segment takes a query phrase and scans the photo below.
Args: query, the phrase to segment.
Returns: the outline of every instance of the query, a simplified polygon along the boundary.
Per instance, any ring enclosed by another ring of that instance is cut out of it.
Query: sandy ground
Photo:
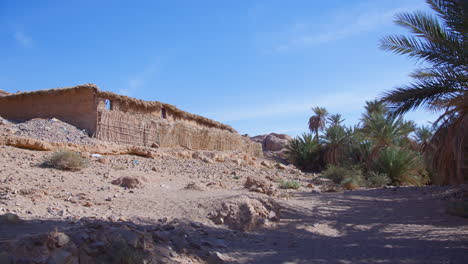
[[[216,249],[226,258],[227,263],[436,263],[444,264],[465,263],[468,258],[468,219],[445,214],[444,205],[455,190],[448,187],[417,187],[374,189],[334,192],[318,192],[316,184],[313,189],[305,186],[314,181],[312,176],[261,166],[240,165],[230,160],[210,164],[197,159],[186,159],[167,154],[164,158],[150,159],[134,156],[108,156],[103,163],[93,158],[89,167],[79,172],[62,171],[39,166],[43,160],[52,153],[24,150],[0,145],[0,213],[13,212],[26,221],[14,227],[0,225],[0,241],[12,239],[25,234],[65,227],[84,217],[112,222],[119,221],[131,221],[137,225],[150,225],[163,219],[196,222],[204,226],[205,233],[221,245]],[[297,190],[282,190],[276,199],[283,207],[280,222],[267,225],[251,232],[234,231],[223,225],[215,225],[207,217],[217,203],[242,195],[264,198],[269,197],[264,194],[250,192],[242,186],[249,175],[269,179],[292,179],[300,181],[304,186]],[[123,176],[139,177],[143,183],[140,188],[125,189],[110,182]],[[203,190],[188,190],[184,187],[193,181]]]

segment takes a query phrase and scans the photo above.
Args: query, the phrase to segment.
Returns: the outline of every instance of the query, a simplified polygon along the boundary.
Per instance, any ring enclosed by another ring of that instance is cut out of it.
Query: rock
[[[224,162],[225,161],[225,157],[222,155],[218,155],[217,157],[216,155],[215,161],[220,162]]]
[[[236,159],[232,161],[237,165],[239,165],[239,166],[243,164],[243,160],[239,159]]]
[[[153,152],[147,148],[139,146],[130,146],[128,149],[128,154],[131,154],[144,157],[151,158],[155,158],[155,156]]]
[[[202,153],[200,151],[196,151],[192,154],[192,158],[196,159],[200,159],[200,160],[204,157]]]
[[[271,163],[265,160],[264,160],[259,163],[263,166],[267,167],[268,168],[272,168],[272,167]]]
[[[0,125],[3,125],[8,124],[8,121],[0,116]]]
[[[271,133],[271,134],[252,137],[251,140],[262,144],[263,150],[264,151],[279,151],[285,148],[288,143],[292,138],[290,136],[283,134]]]
[[[198,184],[194,182],[191,182],[187,184],[184,188],[184,189],[189,190],[203,191],[206,189],[204,188],[203,187],[198,185]]]
[[[55,245],[58,247],[62,247],[66,245],[70,240],[69,236],[64,233],[60,232],[55,232],[51,234],[55,242]]]
[[[279,163],[277,163],[276,166],[277,169],[282,170],[286,170],[287,167],[283,164]]]
[[[83,205],[83,206],[88,207],[94,206],[93,205],[90,201],[86,201]]]
[[[112,183],[112,184],[127,188],[136,188],[141,186],[142,184],[142,180],[140,179],[145,179],[141,177],[139,178],[135,176],[124,176],[110,182]]]
[[[221,264],[226,263],[225,256],[219,252],[212,252],[214,253],[210,253],[206,261],[207,261],[208,264]]]
[[[268,214],[268,219],[272,221],[279,221],[279,217],[277,215],[275,211],[270,211],[269,216]]]
[[[207,157],[205,157],[202,159],[205,163],[212,164],[215,162],[213,160]]]
[[[269,220],[279,220],[279,215],[280,207],[274,200],[270,199],[266,200],[262,199],[253,199],[246,196],[241,196],[221,203],[216,210],[210,213],[209,218],[216,224],[226,224],[229,228],[242,231],[250,231],[267,222],[265,219]]]
[[[20,223],[20,219],[18,215],[11,213],[7,213],[3,215],[0,215],[0,224],[16,224]]]
[[[264,193],[268,195],[276,195],[277,191],[272,184],[258,177],[250,176],[248,176],[244,185],[244,189],[245,187],[251,191],[257,192]]]
[[[109,162],[109,160],[103,157],[96,160],[98,161],[98,162],[102,164],[108,164]]]
[[[177,151],[177,156],[181,158],[188,159],[192,158],[192,154],[190,152],[186,151],[179,151],[178,153]]]

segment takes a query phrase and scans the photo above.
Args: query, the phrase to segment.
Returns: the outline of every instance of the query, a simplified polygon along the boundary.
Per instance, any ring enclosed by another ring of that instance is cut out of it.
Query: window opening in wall
[[[163,119],[167,119],[166,109],[164,108],[162,108],[161,111],[161,118]]]
[[[107,110],[111,110],[111,101],[107,99],[105,101],[105,109]]]

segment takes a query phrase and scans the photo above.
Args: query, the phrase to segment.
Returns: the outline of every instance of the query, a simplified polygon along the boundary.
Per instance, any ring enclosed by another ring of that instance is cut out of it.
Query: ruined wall
[[[147,146],[152,146],[154,143],[161,147],[184,147],[195,150],[216,150],[223,151],[238,150],[257,157],[262,155],[262,149],[260,144],[251,142],[249,138],[243,137],[239,134],[230,132],[226,130],[196,126],[185,122],[171,122],[167,120],[134,115],[117,111],[112,111],[100,110],[98,113],[98,129],[96,133],[96,137],[101,140],[120,143]]]
[[[90,88],[74,89],[69,89],[52,92],[34,92],[18,94],[0,97],[0,116],[7,119],[17,121],[25,121],[34,118],[56,118],[73,125],[81,129],[85,129],[91,135],[96,131],[96,118],[97,116],[96,103],[94,95],[95,92],[91,86]]]

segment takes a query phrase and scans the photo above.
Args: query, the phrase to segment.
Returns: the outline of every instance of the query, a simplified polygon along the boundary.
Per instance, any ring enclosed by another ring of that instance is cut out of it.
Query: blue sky
[[[386,34],[405,32],[391,22],[396,12],[428,9],[423,0],[381,0],[377,1],[339,0],[318,1],[302,0],[241,0],[237,1],[219,0],[129,1],[95,0],[43,1],[1,0],[0,5],[0,89],[11,92],[71,86],[86,83],[95,83],[102,89],[146,100],[157,100],[175,105],[184,110],[209,117],[231,125],[241,133],[253,135],[275,132],[297,135],[307,130],[307,118],[312,114],[311,106],[325,106],[331,113],[342,113],[349,125],[357,122],[366,100],[374,99],[385,91],[409,81],[408,75],[417,65],[408,58],[384,52],[378,48],[378,40]],[[419,111],[406,116],[422,124],[434,119],[434,114]]]

